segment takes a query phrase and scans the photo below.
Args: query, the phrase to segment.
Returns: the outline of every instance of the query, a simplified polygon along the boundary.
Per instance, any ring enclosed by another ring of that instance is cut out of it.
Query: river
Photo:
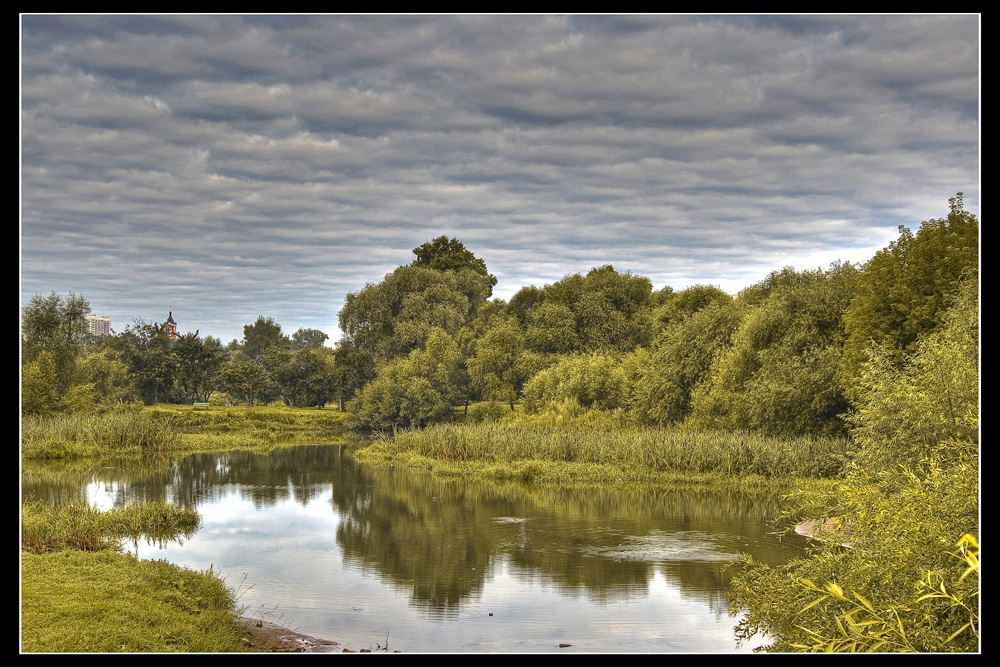
[[[603,487],[571,490],[546,485],[435,479],[430,472],[366,467],[354,462],[346,445],[304,445],[280,449],[267,456],[240,452],[202,454],[150,464],[33,467],[22,474],[22,495],[52,502],[88,502],[104,509],[147,500],[163,500],[197,508],[204,519],[198,532],[166,545],[140,539],[126,547],[140,557],[167,560],[193,569],[221,572],[251,615],[349,648],[415,652],[632,652],[695,653],[747,652],[766,641],[762,638],[737,646],[725,596],[726,566],[742,551],[771,564],[804,554],[804,538],[775,535],[765,521],[778,514],[777,499],[762,500],[737,493],[713,493],[658,487]]]

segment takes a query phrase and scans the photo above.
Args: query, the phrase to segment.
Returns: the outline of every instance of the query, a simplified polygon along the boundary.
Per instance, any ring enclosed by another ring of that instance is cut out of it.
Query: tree
[[[845,316],[847,336],[843,366],[839,381],[849,397],[855,397],[857,385],[870,343],[874,341],[895,357],[895,365],[900,365],[904,355],[913,353],[919,337],[941,327],[942,315],[953,302],[959,281],[978,274],[979,222],[975,216],[963,210],[962,192],[950,200],[951,209],[946,218],[923,221],[916,235],[904,226],[899,227],[900,237],[878,253],[864,265],[853,300]]]
[[[172,354],[175,360],[175,379],[187,402],[207,402],[215,389],[215,377],[228,355],[218,339],[207,335],[203,341],[196,332],[179,335],[172,347]]]
[[[126,364],[140,398],[147,404],[169,401],[174,394],[176,358],[172,353],[174,343],[161,325],[147,323],[141,320],[136,320],[121,333],[103,344],[114,350],[119,360]]]
[[[291,345],[291,349],[295,351],[308,348],[310,349],[323,347],[325,342],[330,337],[325,333],[317,329],[305,328],[299,328],[292,336]]]
[[[637,399],[636,412],[641,422],[665,425],[682,421],[690,414],[692,396],[696,388],[709,374],[713,363],[730,342],[746,313],[747,308],[731,300],[719,299],[687,316],[671,318],[668,326],[656,339],[648,365],[638,381],[636,389]]]
[[[120,359],[116,351],[110,348],[93,350],[78,364],[78,373],[81,380],[93,388],[93,400],[99,404],[114,404],[122,402],[130,402],[139,398],[133,379],[130,374],[128,365]]]
[[[449,239],[444,235],[413,249],[416,258],[412,265],[425,267],[440,271],[458,271],[470,270],[489,279],[490,288],[494,287],[497,282],[496,278],[489,273],[484,260],[477,257],[470,251],[456,238]]]
[[[784,271],[781,284],[768,291],[767,297],[757,306],[751,306],[732,338],[732,344],[713,363],[711,372],[693,393],[691,420],[695,425],[712,428],[761,430],[774,435],[833,434],[844,433],[845,427],[842,416],[850,406],[835,382],[841,359],[844,337],[843,316],[851,297],[857,272],[851,264],[834,264],[829,271]],[[749,301],[754,301],[759,290],[751,290]]]
[[[21,322],[22,363],[33,362],[43,350],[51,355],[55,371],[55,389],[58,395],[64,394],[75,381],[76,365],[81,354],[88,334],[86,317],[90,312],[90,305],[85,299],[70,292],[65,300],[53,292],[47,298],[36,294],[22,310]]]
[[[527,317],[527,325],[525,333],[525,341],[527,348],[540,353],[565,354],[580,349],[576,320],[573,311],[564,303],[542,303],[532,308]]]
[[[290,347],[290,343],[287,337],[282,334],[281,326],[270,317],[259,316],[253,325],[244,325],[244,336],[242,344],[242,349],[247,358],[254,361],[259,361],[267,350],[274,345],[282,349]]]
[[[471,322],[492,293],[491,279],[469,269],[454,271],[440,271],[422,266],[412,265],[398,268],[379,283],[370,283],[357,293],[349,293],[339,314],[340,328],[353,346],[369,354],[380,364],[406,356],[414,349],[422,347],[434,328],[440,328],[453,335],[464,325]]]
[[[592,269],[586,276],[574,274],[541,289],[534,286],[524,288],[513,296],[506,310],[525,328],[526,344],[530,350],[541,353],[602,352],[627,352],[649,343],[651,338],[652,286],[648,278],[617,272],[610,264]]]
[[[974,278],[965,282],[953,298],[953,307],[941,315],[942,327],[917,339],[915,354],[905,357],[901,368],[883,346],[874,345],[862,370],[856,411],[850,422],[854,439],[860,450],[843,480],[828,490],[811,489],[793,496],[792,518],[836,517],[840,527],[828,544],[818,545],[809,557],[773,567],[745,557],[731,587],[733,613],[741,612],[737,635],[746,639],[763,631],[774,640],[769,650],[944,651],[974,652],[980,649],[978,543],[979,539],[978,284]],[[850,539],[854,548],[844,549],[836,543]]]
[[[217,379],[222,389],[228,393],[235,394],[243,397],[249,407],[253,407],[260,392],[271,382],[271,378],[263,368],[255,363],[244,359],[232,361],[223,364],[218,373]]]
[[[56,368],[51,353],[43,349],[36,355],[35,359],[24,364],[21,369],[21,409],[24,414],[46,414],[58,410],[59,395],[56,390]]]
[[[486,397],[508,403],[512,409],[524,382],[534,374],[527,375],[523,358],[525,353],[524,338],[516,319],[509,317],[498,321],[476,344],[475,356],[467,361],[468,371],[473,384]]]
[[[691,316],[699,311],[716,302],[731,303],[733,298],[719,288],[711,285],[694,285],[679,292],[666,292],[662,290],[656,294],[663,303],[655,311],[653,316],[654,324],[654,337],[672,325],[687,317]]]

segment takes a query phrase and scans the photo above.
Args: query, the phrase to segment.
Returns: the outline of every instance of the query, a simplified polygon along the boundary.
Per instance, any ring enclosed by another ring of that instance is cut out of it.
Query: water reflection
[[[492,484],[461,479],[437,480],[429,473],[357,466],[347,446],[299,446],[261,455],[239,452],[203,454],[145,465],[35,466],[22,472],[23,495],[50,501],[87,501],[107,507],[158,499],[197,507],[205,518],[202,530],[181,546],[134,548],[144,557],[163,558],[202,570],[212,564],[237,574],[250,571],[257,589],[246,599],[255,603],[270,596],[302,631],[342,641],[347,633],[392,631],[401,650],[551,650],[570,635],[581,650],[678,651],[734,651],[725,595],[725,565],[743,550],[766,562],[782,562],[801,553],[802,542],[770,536],[765,521],[778,513],[777,499],[654,487],[568,489],[518,483]]]

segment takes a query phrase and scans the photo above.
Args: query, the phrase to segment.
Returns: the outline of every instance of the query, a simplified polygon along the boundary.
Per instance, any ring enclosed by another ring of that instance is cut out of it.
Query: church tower
[[[168,318],[162,327],[167,331],[170,340],[177,340],[177,325],[176,321],[172,318],[172,307],[168,312]]]

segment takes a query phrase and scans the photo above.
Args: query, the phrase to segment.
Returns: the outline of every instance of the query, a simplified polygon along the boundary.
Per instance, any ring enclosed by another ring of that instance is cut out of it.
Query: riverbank
[[[249,617],[242,617],[239,622],[248,633],[247,643],[251,651],[266,653],[331,653],[348,651],[337,642],[318,638],[293,631],[286,627],[266,621]]]

